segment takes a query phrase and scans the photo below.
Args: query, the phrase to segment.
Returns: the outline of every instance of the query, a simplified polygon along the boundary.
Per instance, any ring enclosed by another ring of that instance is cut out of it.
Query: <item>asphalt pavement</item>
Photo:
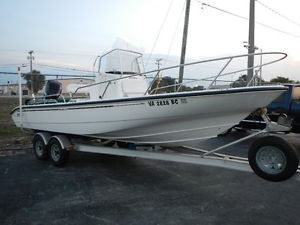
[[[280,224],[300,224],[299,212],[300,200],[299,188],[300,184],[299,174],[287,181],[276,183],[266,181],[258,177],[253,173],[205,166],[121,157],[109,156],[88,153],[72,152],[68,164],[62,168],[53,167],[50,163],[36,160],[32,154],[0,157],[0,225],[13,224],[41,224],[45,225],[52,224],[114,224],[130,225],[165,224],[211,225],[242,224],[269,225]],[[234,136],[194,143],[194,146],[210,147],[235,138]],[[248,143],[246,142],[227,150],[246,154]],[[300,136],[294,135],[292,139],[296,139]]]

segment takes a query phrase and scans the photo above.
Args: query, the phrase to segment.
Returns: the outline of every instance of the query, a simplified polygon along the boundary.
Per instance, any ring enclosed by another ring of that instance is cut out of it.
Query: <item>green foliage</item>
[[[166,77],[158,78],[161,80],[156,79],[153,84],[151,88],[152,93],[169,93],[176,92],[176,88],[179,88],[179,85],[177,86],[174,85],[179,83],[176,82],[176,79],[168,76],[164,76]],[[190,87],[183,85],[182,84],[179,91],[181,92],[186,91],[191,91],[202,90],[205,88],[202,86]],[[167,87],[165,86],[171,86],[169,85],[173,85],[175,86]],[[160,89],[155,90],[158,86]],[[162,88],[162,87],[166,87],[167,88]]]
[[[247,85],[247,75],[241,75],[237,80],[232,83],[231,84],[230,86],[235,88],[236,87],[243,87]]]
[[[174,85],[177,84],[176,80],[173,78],[168,76],[164,76],[166,77],[158,78],[156,79],[153,84],[151,88],[151,93],[170,93],[174,92],[174,91],[176,87],[175,86],[167,87],[166,86]],[[162,88],[162,87],[166,87],[167,88]],[[159,88],[161,89],[156,89]]]
[[[27,81],[26,86],[35,94],[37,94],[39,90],[40,90],[44,87],[45,83],[45,76],[40,73],[39,71],[35,70],[33,70],[32,73],[28,73],[24,75],[24,79]]]
[[[299,81],[295,81],[288,78],[289,77],[278,76],[277,77],[270,80],[270,83],[283,83],[281,84],[288,83],[299,83]],[[231,87],[241,87],[246,86],[247,82],[247,75],[241,75],[237,80],[232,83],[231,82]],[[258,84],[260,83],[260,78],[257,77],[255,80],[255,83]],[[262,84],[266,83],[262,78],[261,82]]]
[[[245,87],[247,84],[247,75],[241,75],[237,80],[230,84],[230,86],[234,88],[239,87]],[[261,83],[262,84],[267,83],[262,79],[261,79],[258,77],[257,77],[253,80],[255,80],[255,83],[256,85]]]
[[[13,108],[18,105],[19,98],[1,98],[0,96],[0,140],[2,135],[7,135],[20,134],[21,132],[21,130],[15,126],[11,118],[11,117],[10,113]]]
[[[180,89],[181,92],[190,91],[204,90],[204,87],[200,85],[194,87],[190,87],[183,85],[182,85]]]
[[[3,135],[8,135],[17,134],[21,134],[22,132],[23,131],[16,127],[1,127],[0,130],[0,136]]]
[[[270,80],[271,83],[297,83],[293,80],[290,80],[289,78],[281,76],[277,76],[277,77]]]

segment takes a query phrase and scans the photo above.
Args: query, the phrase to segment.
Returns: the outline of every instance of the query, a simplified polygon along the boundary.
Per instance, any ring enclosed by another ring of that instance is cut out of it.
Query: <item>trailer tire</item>
[[[68,159],[69,153],[69,152],[62,148],[61,143],[55,138],[51,138],[48,145],[48,150],[49,156],[54,166],[61,167],[65,165]]]
[[[257,175],[266,180],[276,182],[283,181],[288,179],[295,174],[298,168],[299,158],[297,153],[294,147],[284,139],[280,137],[276,136],[267,136],[261,138],[254,141],[250,147],[248,154],[248,158],[250,166]]]
[[[35,135],[32,141],[33,145],[33,150],[35,157],[39,160],[47,160],[49,158],[48,155],[47,146],[44,142],[43,138],[39,135]]]

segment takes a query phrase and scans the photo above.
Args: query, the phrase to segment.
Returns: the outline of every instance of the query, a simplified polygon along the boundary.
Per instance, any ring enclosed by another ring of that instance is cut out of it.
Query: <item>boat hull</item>
[[[12,113],[12,118],[17,126],[35,130],[95,137],[139,143],[170,145],[180,145],[185,142],[205,138],[213,137],[225,131],[236,124],[258,108],[264,107],[286,90],[283,86],[275,86],[271,87],[263,87],[241,88],[225,90],[211,91],[203,91],[147,96],[132,98],[128,98],[109,100],[103,100],[94,102],[55,104],[48,105],[22,106],[22,121],[21,121],[19,108],[14,109]]]

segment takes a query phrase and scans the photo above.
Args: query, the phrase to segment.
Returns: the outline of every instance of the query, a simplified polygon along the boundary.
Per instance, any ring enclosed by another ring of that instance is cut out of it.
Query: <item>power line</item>
[[[96,76],[90,75],[81,75],[75,74],[77,75],[73,74],[46,74],[43,73],[39,75],[48,76],[53,76],[58,77],[56,76],[63,77],[93,77],[93,78]],[[0,74],[16,75],[18,75],[18,73],[16,72],[8,72],[0,71]],[[22,75],[28,74],[26,73],[22,73]]]
[[[69,77],[80,78],[89,77],[93,78],[96,76],[90,75],[80,75],[76,74],[78,75],[72,74],[66,74],[68,75],[60,74],[40,74],[46,76],[62,77]]]
[[[43,64],[39,64],[35,63],[36,66],[47,67],[51,68],[65,71],[68,70],[76,71],[81,72],[86,72],[91,73],[94,71],[84,70],[74,68],[70,68],[60,67],[48,65]],[[0,64],[0,68],[10,68],[19,66],[20,64]],[[21,64],[23,65],[29,65],[27,64]]]
[[[64,68],[59,68],[51,66],[42,65],[36,64],[37,67],[50,68],[52,70],[64,72],[69,71],[72,69]],[[82,71],[77,71],[80,73],[82,73]],[[74,72],[74,69],[73,70]]]
[[[173,36],[170,43],[167,54],[166,60],[168,60],[169,56],[170,56],[170,52],[174,42],[178,28],[183,14],[185,7],[185,2],[184,2],[181,12],[176,24],[175,30],[173,34]]]
[[[96,53],[95,55],[84,54],[74,53],[67,53],[57,52],[51,51],[39,50],[35,50],[36,53],[53,54],[51,55],[67,55],[76,56],[91,57],[95,57]]]
[[[267,9],[281,17],[290,22],[300,27],[300,23],[297,22],[293,20],[286,16],[285,16],[277,11],[270,7],[258,0],[256,0],[257,2],[258,3]]]
[[[8,68],[20,66],[20,64],[15,64],[17,63],[13,64],[0,64],[0,68]],[[24,65],[24,64],[23,63],[23,65]]]
[[[51,51],[41,50],[34,50],[35,53],[47,54],[56,55],[76,56],[91,57],[95,57],[96,53],[95,55],[84,54],[76,53],[67,53]],[[28,50],[20,49],[0,49],[0,52],[24,52],[22,53],[28,52]]]
[[[13,72],[0,72],[0,74],[6,74],[17,75],[19,73]]]
[[[199,3],[203,6],[206,6],[222,12],[236,17],[246,20],[248,20],[248,17],[241,16],[239,15],[225,10],[211,5],[200,1],[198,0],[194,0]]]
[[[23,53],[28,51],[28,50],[14,49],[0,49],[0,51],[5,52],[23,52]]]
[[[43,64],[36,64],[38,63],[34,64],[42,67],[45,67],[54,68],[62,70],[69,70],[81,72],[86,72],[93,73],[93,71],[79,69],[73,68],[61,67],[49,65]]]
[[[234,13],[228,11],[206,3],[202,2],[198,0],[194,0],[197,2],[203,5],[224,13],[237,17],[241,19],[248,20],[248,18]],[[285,34],[291,36],[295,38],[300,38],[300,35],[298,35],[288,32],[285,31],[269,25],[262,23],[258,21],[254,21],[258,24],[269,29]]]
[[[288,32],[282,30],[274,27],[272,26],[267,25],[260,22],[255,21],[257,22],[256,23],[260,25],[275,31],[291,36],[295,38],[299,38],[300,40],[300,35],[298,35]]]
[[[151,57],[153,52],[158,40],[162,30],[167,19],[171,8],[173,4],[174,0],[171,0],[171,1],[167,10],[167,12],[160,27],[158,34],[155,40],[149,56],[146,62],[146,65],[144,66],[147,66]]]

